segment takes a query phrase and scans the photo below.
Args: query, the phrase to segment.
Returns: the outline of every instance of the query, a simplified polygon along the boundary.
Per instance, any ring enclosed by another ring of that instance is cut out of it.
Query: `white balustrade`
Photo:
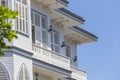
[[[34,53],[33,57],[35,58],[46,62],[57,66],[60,67],[64,68],[68,70],[70,70],[70,59],[69,58],[65,56],[60,54],[53,51],[51,51],[42,47],[38,46],[34,44],[32,44],[32,49]]]
[[[74,78],[78,80],[87,80],[87,76],[85,71],[79,69],[79,68],[72,66],[71,65],[72,77],[73,78]]]

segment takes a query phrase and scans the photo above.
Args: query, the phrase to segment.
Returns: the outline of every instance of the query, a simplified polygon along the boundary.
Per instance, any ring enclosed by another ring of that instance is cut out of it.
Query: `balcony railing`
[[[34,44],[32,44],[32,49],[34,53],[33,57],[35,58],[43,61],[51,64],[65,69],[70,70],[70,59],[68,57],[61,55],[60,54],[49,50],[42,47],[38,46]]]
[[[86,72],[77,68],[78,67],[71,66],[72,76],[72,78],[79,80],[87,80]]]

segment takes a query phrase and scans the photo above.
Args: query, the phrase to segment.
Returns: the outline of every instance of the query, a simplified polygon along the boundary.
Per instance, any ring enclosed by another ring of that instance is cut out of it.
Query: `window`
[[[0,6],[5,6],[7,4],[7,0],[0,0]]]
[[[36,27],[32,26],[32,43],[36,44],[35,43],[35,28]]]
[[[71,50],[69,46],[66,46],[66,56],[69,57],[71,56]]]
[[[47,17],[41,14],[34,11],[32,11],[31,14],[32,28],[32,42],[38,46],[42,46],[42,47],[46,48],[47,42],[48,41],[47,38],[47,31],[48,33],[47,28],[47,24],[46,26],[47,22]]]
[[[47,41],[47,30],[46,21],[46,17],[42,16],[41,15],[41,20],[42,32],[42,37],[43,47],[46,47]]]
[[[37,74],[35,71],[35,80],[39,80],[38,72]]]
[[[19,15],[18,15],[16,23],[16,30],[25,34],[28,34],[28,15],[29,15],[28,11],[28,7],[27,0],[16,0],[16,10],[18,10]]]
[[[52,31],[51,34],[51,44],[52,50],[59,53],[60,51],[60,46],[59,45],[60,41],[58,40],[60,40],[59,36],[59,32],[55,31]]]

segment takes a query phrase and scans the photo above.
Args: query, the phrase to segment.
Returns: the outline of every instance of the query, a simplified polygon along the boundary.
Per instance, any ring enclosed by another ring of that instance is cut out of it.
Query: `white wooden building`
[[[13,29],[18,31],[18,39],[14,40],[10,43],[7,44],[12,46],[11,50],[4,50],[5,54],[7,54],[3,57],[0,57],[0,80],[61,80],[87,80],[86,72],[78,68],[77,49],[77,45],[80,44],[97,41],[97,37],[78,26],[81,26],[86,21],[81,17],[66,9],[69,3],[67,0],[0,0],[0,5],[7,5],[10,9],[14,10],[18,10],[19,14],[19,15],[16,20],[12,21],[13,25]]]

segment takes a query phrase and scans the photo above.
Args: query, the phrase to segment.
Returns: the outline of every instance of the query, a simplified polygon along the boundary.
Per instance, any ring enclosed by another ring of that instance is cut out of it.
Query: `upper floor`
[[[78,62],[77,57],[77,45],[80,44],[91,42],[93,42],[97,40],[97,38],[96,36],[81,28],[80,25],[83,25],[85,21],[83,18],[64,8],[69,5],[67,4],[70,3],[66,0],[0,0],[0,5],[7,5],[13,10],[17,10],[19,14],[19,15],[16,20],[13,20],[13,29],[18,31],[18,39],[12,41],[14,42],[8,44],[17,47],[26,51],[34,53],[33,56],[33,58],[44,61],[51,64],[70,70],[72,68],[69,66],[73,66],[77,67]]]

